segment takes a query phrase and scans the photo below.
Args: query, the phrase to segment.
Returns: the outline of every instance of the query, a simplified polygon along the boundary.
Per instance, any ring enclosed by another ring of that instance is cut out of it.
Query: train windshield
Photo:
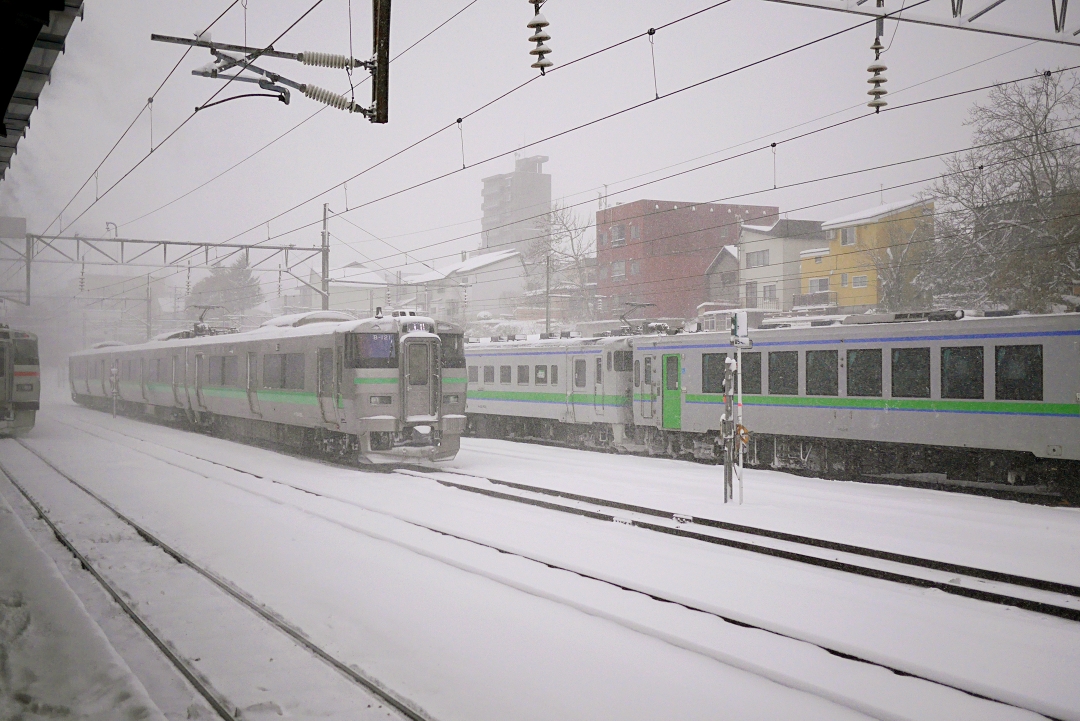
[[[466,364],[464,348],[464,336],[461,334],[440,334],[441,344],[441,366],[444,368],[464,368]]]
[[[398,338],[396,333],[352,333],[347,338],[345,349],[345,365],[350,368],[396,368],[398,364]]]
[[[31,339],[17,339],[13,341],[14,349],[14,356],[13,361],[15,365],[39,365],[37,340]]]

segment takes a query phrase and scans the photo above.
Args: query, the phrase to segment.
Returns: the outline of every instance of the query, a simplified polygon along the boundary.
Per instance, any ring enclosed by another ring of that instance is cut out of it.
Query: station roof
[[[76,18],[82,17],[82,0],[0,0],[0,105],[4,110],[3,122],[0,126],[0,180],[4,177],[17,150],[18,141],[25,136],[30,123],[30,115],[37,106],[40,95],[50,80],[51,70],[59,55],[64,52],[66,38]]]

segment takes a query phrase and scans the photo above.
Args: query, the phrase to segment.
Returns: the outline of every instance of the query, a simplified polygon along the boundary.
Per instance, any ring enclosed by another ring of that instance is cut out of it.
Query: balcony
[[[774,296],[766,297],[758,295],[748,295],[744,297],[745,303],[745,308],[750,309],[754,309],[770,311],[782,311],[783,309],[780,299]]]
[[[837,292],[833,291],[823,291],[814,293],[800,294],[793,295],[793,307],[837,307]]]

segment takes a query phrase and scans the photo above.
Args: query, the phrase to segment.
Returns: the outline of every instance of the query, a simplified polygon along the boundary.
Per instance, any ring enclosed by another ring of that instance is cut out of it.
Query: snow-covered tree
[[[260,304],[263,298],[259,283],[248,266],[246,258],[241,256],[232,265],[218,265],[210,269],[210,275],[200,280],[193,286],[191,294],[187,298],[186,307],[201,306],[222,306],[226,313],[241,313]]]

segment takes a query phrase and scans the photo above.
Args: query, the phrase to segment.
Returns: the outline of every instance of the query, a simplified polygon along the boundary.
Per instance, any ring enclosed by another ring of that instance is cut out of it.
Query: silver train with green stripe
[[[239,333],[213,333],[204,326],[137,345],[107,344],[71,355],[68,363],[72,397],[77,403],[109,411],[115,402],[118,412],[184,424],[219,435],[362,464],[424,463],[455,458],[465,426],[466,384],[462,329],[458,326],[403,312],[361,320],[330,310],[275,318],[256,330]]]
[[[1080,494],[1080,313],[887,322],[854,315],[823,326],[751,329],[752,350],[742,352],[744,423],[751,433],[747,464],[833,478],[933,482],[936,473],[942,480],[998,484],[1005,488],[1050,487],[1073,498]],[[613,450],[709,460],[722,456],[719,436],[724,358],[734,352],[726,331],[676,334],[467,344],[469,430],[483,436],[528,439]]]

